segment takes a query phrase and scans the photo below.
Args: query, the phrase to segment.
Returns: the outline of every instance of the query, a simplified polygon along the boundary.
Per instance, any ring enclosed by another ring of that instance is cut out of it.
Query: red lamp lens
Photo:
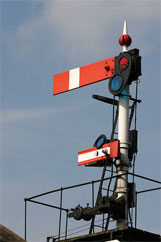
[[[125,57],[123,57],[120,61],[120,69],[125,69],[128,65],[128,59]]]

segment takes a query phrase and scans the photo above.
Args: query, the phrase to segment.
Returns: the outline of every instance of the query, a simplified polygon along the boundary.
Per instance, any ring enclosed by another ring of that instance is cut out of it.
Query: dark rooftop
[[[126,227],[122,229],[115,229],[107,231],[95,233],[68,239],[64,240],[61,240],[61,242],[68,242],[91,241],[103,242],[107,241],[116,240],[123,242],[128,241],[147,241],[151,242],[156,241],[161,241],[161,236],[157,234],[152,233],[134,228],[130,227]]]
[[[0,224],[0,242],[14,242],[18,241],[20,242],[24,242],[26,241],[15,233],[10,230],[4,226]]]

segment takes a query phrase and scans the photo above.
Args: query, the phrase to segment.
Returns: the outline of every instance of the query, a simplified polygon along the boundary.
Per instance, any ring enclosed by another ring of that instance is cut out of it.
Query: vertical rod
[[[128,171],[129,164],[128,153],[129,143],[128,139],[129,131],[129,104],[129,86],[128,84],[122,92],[119,101],[119,111],[118,130],[118,138],[120,141],[120,152],[121,156],[119,157],[121,158],[116,161],[117,171],[117,175],[121,175],[124,174],[126,175],[120,176],[117,180],[117,182],[116,191],[118,195],[118,199],[123,198],[125,199],[125,217],[126,218],[117,220],[117,228],[121,228],[128,225],[128,215],[127,196],[127,189],[128,175],[124,173]]]
[[[133,117],[136,104],[136,102],[133,102],[130,115],[129,120],[129,131],[130,129]]]
[[[104,224],[105,214],[103,212],[103,214],[102,227],[102,233],[104,230]]]
[[[109,230],[108,229],[108,227],[110,219],[110,214],[108,214],[106,222],[105,231]]]
[[[94,207],[94,181],[92,181],[92,207]]]
[[[58,240],[60,240],[61,227],[61,223],[62,209],[62,195],[63,189],[61,186],[60,197],[60,209],[59,222],[59,231]]]
[[[94,209],[94,181],[92,181],[92,206]],[[94,232],[94,225],[93,227],[93,234]]]
[[[103,183],[106,170],[107,164],[107,157],[105,163],[103,170],[100,183],[97,195],[97,197],[96,201],[95,206],[97,206],[100,198],[102,194],[102,187]],[[91,234],[93,230],[94,233],[94,228],[95,214],[92,219],[90,228],[89,233],[90,234]]]
[[[118,118],[118,104],[117,106],[115,117],[115,120],[113,117],[113,127],[112,125],[113,128],[111,134],[110,140],[113,141],[114,137],[114,135],[115,131]]]
[[[25,225],[24,238],[26,241],[26,237],[27,225],[27,201],[28,200],[24,199],[25,203]]]
[[[137,192],[136,194],[136,201],[135,214],[135,229],[137,226]]]
[[[69,211],[67,209],[66,214],[66,224],[65,235],[65,239],[67,239],[67,235],[68,223],[68,213]]]

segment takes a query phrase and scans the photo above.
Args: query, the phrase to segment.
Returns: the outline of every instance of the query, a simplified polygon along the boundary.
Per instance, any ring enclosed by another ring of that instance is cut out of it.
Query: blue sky
[[[138,116],[137,127],[139,131],[139,150],[136,162],[136,173],[159,180],[161,176],[160,158],[160,84],[161,80],[160,71],[160,1],[121,1],[117,0],[113,1],[92,0],[80,1],[38,1],[9,1],[1,0],[0,4],[1,8],[1,223],[20,235],[24,236],[24,198],[64,186],[80,183],[100,178],[101,169],[80,167],[77,166],[77,152],[91,147],[98,136],[103,133],[110,137],[112,122],[112,107],[92,99],[92,93],[112,97],[108,89],[108,80],[53,97],[52,93],[53,81],[53,74],[58,73],[118,55],[121,50],[118,40],[123,28],[123,21],[127,19],[129,34],[132,38],[131,48],[138,48],[142,57],[142,73],[139,86],[139,97],[143,101],[138,106]],[[56,233],[56,221],[54,213],[45,208],[29,205],[28,230],[28,241],[44,241],[47,236]],[[160,234],[160,197],[159,192],[153,192],[144,195],[140,195],[138,209],[138,228]],[[145,189],[156,185],[137,179],[137,190]],[[66,194],[66,198],[72,208],[76,204],[74,192],[71,199]],[[50,203],[58,202],[51,197]],[[130,91],[135,92],[132,85]],[[83,191],[80,196],[84,196]]]

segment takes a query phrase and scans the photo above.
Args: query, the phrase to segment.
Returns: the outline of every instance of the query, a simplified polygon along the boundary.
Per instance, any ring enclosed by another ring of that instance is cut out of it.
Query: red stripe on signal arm
[[[99,149],[98,149],[95,147],[94,147],[81,151],[78,152],[78,156],[84,154],[94,151],[98,150],[99,151],[100,149],[110,147],[110,151],[109,158],[119,158],[120,156],[120,144],[119,140],[118,140],[111,142],[104,145]],[[97,157],[87,160],[83,160],[85,161],[78,162],[78,166],[87,164],[95,162],[106,159],[106,156],[99,156],[101,157]]]
[[[81,151],[79,151],[78,154],[79,155],[93,151],[94,151],[98,149],[95,147],[94,147]],[[107,146],[106,145],[106,147],[107,147]]]
[[[120,151],[119,147],[120,149],[120,144],[119,140],[117,140],[112,142],[102,145],[104,146],[100,147],[102,148],[100,149],[110,147],[110,158],[116,158],[120,156]],[[78,152],[78,156],[79,155],[93,151],[97,150],[97,148],[95,147],[94,147],[84,150]]]
[[[81,67],[80,68],[79,86],[77,87],[81,87],[97,82],[107,79],[113,76],[115,71],[115,57],[113,57],[94,63]],[[53,95],[54,95],[69,91],[69,72],[72,71],[72,70],[68,71],[65,71],[65,72],[54,75],[53,80]]]
[[[87,164],[97,162],[101,160],[107,159],[106,158],[106,156],[100,156],[102,157],[95,158],[88,160],[83,161],[78,163],[78,166]]]
[[[53,95],[54,95],[65,92],[69,90],[69,71],[68,71],[54,75],[53,82]]]
[[[113,76],[114,74],[115,61],[115,57],[114,57],[107,59],[91,64],[81,67],[80,68],[80,87],[87,85],[104,80]]]

